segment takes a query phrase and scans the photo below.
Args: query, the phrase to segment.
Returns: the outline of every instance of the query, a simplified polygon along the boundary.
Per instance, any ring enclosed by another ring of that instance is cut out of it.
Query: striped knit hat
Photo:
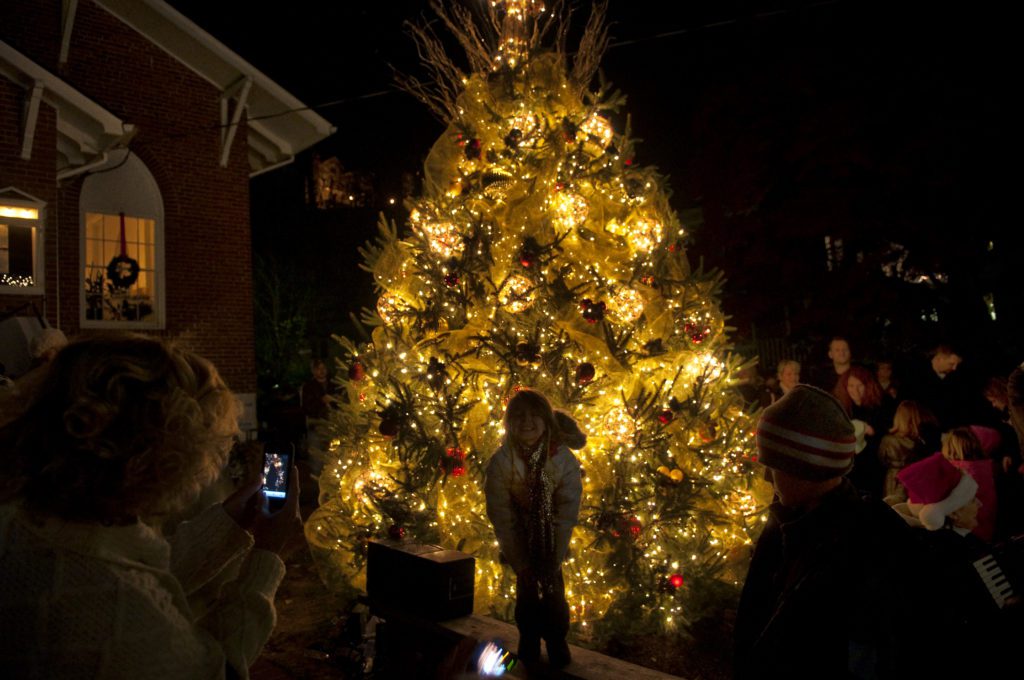
[[[852,468],[857,444],[854,426],[840,402],[829,393],[807,385],[799,385],[764,410],[757,427],[756,438],[760,463],[804,480],[826,480],[844,475]]]

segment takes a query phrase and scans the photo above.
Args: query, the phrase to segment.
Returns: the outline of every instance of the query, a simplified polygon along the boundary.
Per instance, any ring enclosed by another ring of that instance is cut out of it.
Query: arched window
[[[83,284],[81,292],[80,319],[81,327],[110,327],[163,328],[165,321],[163,204],[158,185],[146,166],[137,156],[125,149],[111,154],[111,161],[84,180],[80,199]]]

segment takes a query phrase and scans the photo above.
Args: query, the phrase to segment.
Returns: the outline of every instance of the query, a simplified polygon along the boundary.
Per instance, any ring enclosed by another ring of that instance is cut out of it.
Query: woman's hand
[[[302,542],[293,540],[297,536],[301,536],[302,522],[299,506],[300,489],[298,478],[298,470],[292,466],[287,501],[280,511],[273,514],[267,514],[261,511],[256,514],[253,531],[255,543],[254,547],[276,553],[283,559],[294,551]]]
[[[262,485],[262,476],[257,476],[245,483],[223,501],[222,506],[227,514],[242,528],[251,533],[255,522],[256,517],[259,513],[261,500],[259,491]]]

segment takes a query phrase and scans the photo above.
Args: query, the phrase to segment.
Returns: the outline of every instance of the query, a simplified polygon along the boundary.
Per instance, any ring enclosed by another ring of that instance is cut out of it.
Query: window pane
[[[126,240],[130,243],[139,241],[139,218],[125,217],[125,234]]]
[[[122,254],[120,224],[120,216],[88,213],[85,222],[85,265],[83,269],[86,300],[84,315],[87,321],[113,321],[144,322],[153,320],[155,316],[157,273],[154,268],[156,248],[155,237],[155,220],[125,215],[125,255],[136,260],[140,268],[139,277],[129,289],[111,288],[106,277],[107,266],[111,260]]]
[[[103,237],[103,225],[104,217],[102,214],[94,213],[87,213],[85,223],[86,227],[86,239],[98,239]]]
[[[33,245],[36,227],[8,224],[1,225],[0,238],[0,273],[9,274],[13,277],[30,278],[34,276],[34,254]]]
[[[119,240],[120,236],[119,223],[119,215],[104,215],[104,238],[110,240]]]

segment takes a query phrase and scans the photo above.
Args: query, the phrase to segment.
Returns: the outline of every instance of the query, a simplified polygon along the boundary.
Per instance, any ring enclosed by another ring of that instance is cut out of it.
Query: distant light
[[[396,202],[394,198],[389,198],[388,201],[388,203],[392,205]]]
[[[9,205],[0,205],[0,217],[27,219],[38,219],[39,215],[38,209],[32,208],[26,208]]]

